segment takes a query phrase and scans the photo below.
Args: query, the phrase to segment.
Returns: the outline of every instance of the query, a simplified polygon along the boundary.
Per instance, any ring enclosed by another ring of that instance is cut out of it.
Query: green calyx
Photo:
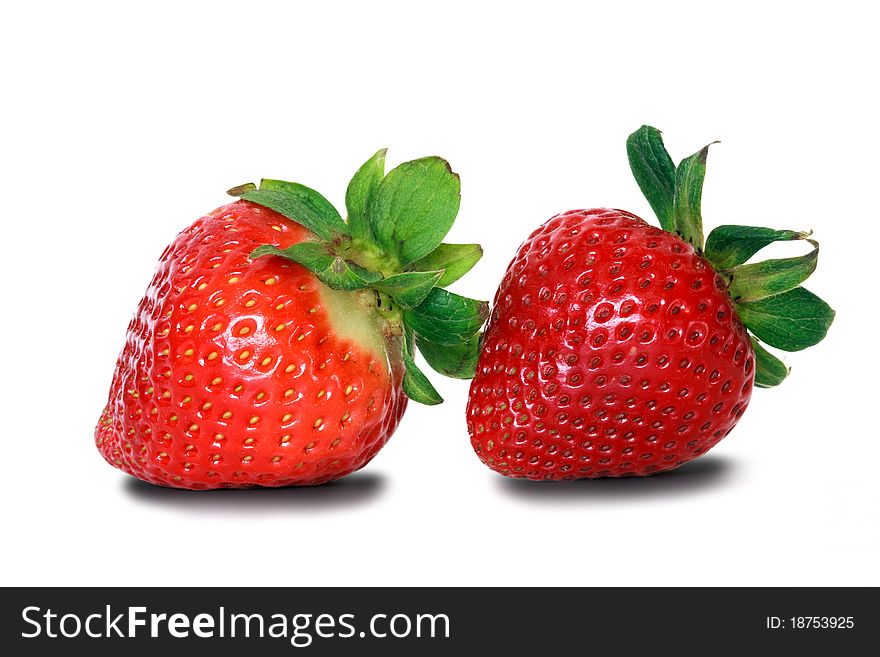
[[[329,288],[349,292],[370,290],[369,294],[360,293],[362,299],[374,297],[378,313],[392,334],[403,335],[404,393],[414,401],[433,405],[444,401],[415,362],[416,350],[420,351],[428,364],[439,373],[456,378],[473,378],[482,327],[488,316],[488,303],[463,297],[443,289],[466,274],[482,257],[482,248],[475,244],[448,244],[442,242],[455,220],[460,205],[460,179],[440,157],[426,157],[401,164],[385,175],[385,149],[379,151],[360,167],[349,184],[345,198],[347,221],[319,192],[298,183],[265,179],[258,185],[248,183],[229,190],[229,194],[274,210],[311,231],[311,238],[284,249],[271,245],[259,246],[250,257],[283,257],[304,266]]]
[[[755,384],[759,387],[773,387],[783,382],[790,369],[778,358],[764,348],[764,344],[786,351],[798,351],[817,344],[826,336],[835,314],[827,303],[801,286],[817,267],[819,243],[810,238],[810,232],[741,226],[725,225],[715,228],[704,241],[701,210],[701,199],[709,146],[686,158],[676,166],[666,150],[659,130],[645,124],[627,139],[627,153],[633,175],[664,230],[676,234],[689,243],[712,264],[726,283],[736,311],[749,332],[756,356]],[[757,252],[775,242],[801,240],[813,247],[810,252],[803,256],[749,262]]]

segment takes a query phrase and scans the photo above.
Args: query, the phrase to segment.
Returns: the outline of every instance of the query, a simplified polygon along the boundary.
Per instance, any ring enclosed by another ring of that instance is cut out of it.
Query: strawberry
[[[556,215],[529,236],[510,264],[495,297],[493,310],[483,339],[467,406],[468,431],[477,456],[492,469],[507,476],[541,480],[554,480],[652,474],[677,467],[706,452],[730,433],[747,408],[754,386],[769,387],[780,384],[790,370],[761,344],[789,351],[804,349],[823,339],[835,315],[826,303],[799,285],[815,270],[819,245],[802,232],[720,225],[703,243],[700,203],[708,146],[674,167],[657,130],[645,125],[628,139],[628,153],[633,173],[659,219],[662,231],[630,213],[611,209],[577,210]],[[761,248],[780,240],[804,240],[814,248],[806,256],[746,263]]]
[[[347,223],[323,196],[302,185],[270,179],[229,190],[241,199],[205,215],[183,231],[163,253],[154,276],[128,328],[127,339],[113,377],[109,399],[96,430],[96,446],[109,463],[138,478],[159,485],[193,489],[320,484],[350,474],[370,461],[394,433],[410,399],[431,405],[443,401],[413,360],[417,346],[436,370],[460,378],[472,377],[479,329],[487,315],[487,304],[453,294],[443,288],[467,272],[482,255],[478,245],[441,244],[459,209],[459,180],[443,160],[431,157],[403,164],[384,176],[384,150],[363,165],[347,188]]]

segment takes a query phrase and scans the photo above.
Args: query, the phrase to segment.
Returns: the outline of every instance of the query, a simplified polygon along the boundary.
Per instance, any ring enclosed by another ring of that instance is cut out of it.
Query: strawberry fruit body
[[[244,198],[203,216],[180,234],[161,256],[155,275],[134,316],[113,377],[109,399],[95,432],[97,447],[109,463],[150,483],[192,489],[320,484],[346,475],[367,464],[394,433],[410,398],[430,405],[442,400],[412,360],[417,341],[424,351],[445,348],[472,356],[456,363],[440,362],[437,369],[458,377],[472,375],[477,333],[486,313],[486,305],[451,294],[441,287],[466,272],[482,254],[476,245],[440,245],[458,209],[458,179],[441,159],[432,157],[405,164],[384,176],[384,150],[364,165],[349,187],[347,224],[317,192],[296,184],[264,180],[260,187],[246,185],[230,191]],[[387,196],[411,195],[428,187],[447,200],[441,227],[415,251],[403,251],[374,233],[393,233],[414,208],[373,208]],[[468,321],[447,331],[433,319],[450,304],[472,311]]]
[[[746,264],[751,255],[772,241],[808,238],[804,232],[726,226],[717,228],[704,247],[699,205],[707,148],[673,167],[658,131],[646,126],[632,135],[627,145],[634,174],[666,230],[654,227],[628,212],[608,209],[578,210],[556,215],[535,231],[519,249],[498,288],[470,391],[466,417],[472,446],[483,463],[503,475],[540,480],[554,480],[650,474],[672,469],[708,451],[731,431],[747,408],[754,386],[769,387],[782,382],[789,370],[762,346],[760,341],[793,352],[822,340],[834,316],[828,305],[798,285],[815,269],[818,245],[806,256]]]

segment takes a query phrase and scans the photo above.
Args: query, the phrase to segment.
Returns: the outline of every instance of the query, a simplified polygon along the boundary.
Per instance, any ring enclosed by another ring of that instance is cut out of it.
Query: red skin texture
[[[281,258],[264,257],[251,261],[247,256],[257,245],[272,244],[284,248],[305,239],[309,232],[273,211],[241,200],[211,212],[183,231],[163,253],[154,276],[128,328],[127,339],[114,373],[109,399],[95,432],[97,448],[109,463],[138,478],[159,485],[193,489],[318,484],[347,475],[368,463],[394,432],[406,407],[400,362],[380,363],[382,355],[337,335],[322,304],[317,279],[301,266]],[[389,353],[399,353],[399,346],[389,345]]]
[[[485,464],[503,475],[540,480],[554,480],[651,474],[675,468],[707,451],[730,432],[748,405],[754,382],[754,353],[746,331],[735,312],[725,286],[710,264],[677,236],[667,233],[622,210],[575,210],[552,217],[526,240],[509,266],[496,295],[469,396],[467,417],[472,446]]]

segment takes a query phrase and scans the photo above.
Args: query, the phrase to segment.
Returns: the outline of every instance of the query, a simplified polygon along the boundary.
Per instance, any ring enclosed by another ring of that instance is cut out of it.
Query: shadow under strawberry
[[[729,483],[736,468],[735,461],[724,457],[709,455],[674,469],[655,474],[649,477],[626,477],[587,479],[583,478],[565,481],[544,481],[540,482],[519,478],[499,478],[496,483],[500,491],[513,497],[528,501],[546,502],[556,504],[562,502],[619,501],[657,499],[711,489]]]
[[[233,488],[216,490],[192,491],[177,488],[157,486],[135,478],[126,478],[122,486],[124,493],[137,502],[199,512],[217,512],[222,514],[237,513],[252,515],[256,512],[323,513],[330,510],[365,505],[380,500],[386,485],[385,477],[375,473],[359,472],[345,478],[310,487],[257,487],[250,489]]]

